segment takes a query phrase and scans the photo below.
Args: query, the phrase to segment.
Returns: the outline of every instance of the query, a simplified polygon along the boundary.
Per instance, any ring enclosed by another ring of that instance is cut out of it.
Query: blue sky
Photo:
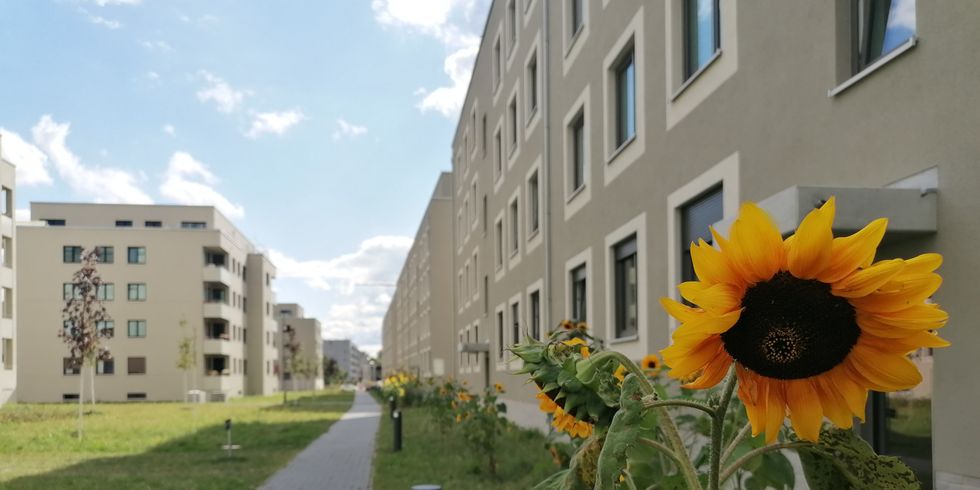
[[[284,2],[213,0],[0,0],[4,21],[0,26],[0,128],[4,158],[18,165],[17,214],[23,219],[31,201],[142,202],[216,205],[281,267],[277,288],[280,302],[298,302],[323,322],[326,336],[350,338],[372,351],[380,347],[380,324],[392,289],[376,285],[394,282],[440,170],[449,169],[451,140],[490,0],[347,0]]]

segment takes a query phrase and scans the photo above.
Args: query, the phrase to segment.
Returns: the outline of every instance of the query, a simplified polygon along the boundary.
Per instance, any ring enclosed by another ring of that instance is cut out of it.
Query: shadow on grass
[[[222,448],[227,436],[223,424],[207,426],[187,436],[178,438],[139,454],[94,459],[45,473],[17,478],[0,484],[2,488],[25,489],[78,488],[120,488],[238,489],[257,487],[317,437],[327,430],[333,421],[329,420],[272,424],[260,423],[243,423],[233,425],[233,443],[241,446],[230,459]]]

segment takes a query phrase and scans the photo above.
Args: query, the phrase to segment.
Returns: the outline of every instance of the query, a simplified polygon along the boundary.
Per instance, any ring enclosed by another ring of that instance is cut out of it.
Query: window
[[[4,338],[0,347],[0,357],[2,357],[2,365],[5,370],[12,370],[14,365],[14,356],[13,339],[9,338]]]
[[[101,283],[97,288],[97,299],[101,301],[114,301],[114,283]]]
[[[518,115],[517,96],[516,95],[512,98],[508,107],[509,136],[510,144],[509,153],[512,157],[518,146],[518,123],[519,119]]]
[[[134,223],[130,220],[116,220],[115,222],[115,226],[118,227],[132,227]]]
[[[584,0],[568,0],[570,11],[569,19],[570,17],[570,29],[571,37],[575,37],[584,25],[584,6],[585,8]]]
[[[483,234],[486,235],[488,228],[488,205],[487,196],[485,193],[482,200],[482,216],[483,230]]]
[[[489,285],[489,276],[485,275],[483,279],[483,292],[482,290],[484,301],[484,315],[488,315],[489,311],[489,297],[488,293]]]
[[[502,135],[499,129],[494,135],[495,141],[495,177],[499,179],[503,174],[503,169],[502,165],[503,159],[502,152],[503,154],[502,139]]]
[[[526,69],[527,111],[527,118],[530,119],[536,112],[538,104],[538,75],[537,54],[534,53],[529,61]]]
[[[12,288],[3,287],[0,291],[2,295],[0,309],[0,316],[5,319],[12,319],[14,310],[14,294]]]
[[[81,263],[82,257],[82,246],[63,246],[63,263]]]
[[[536,170],[531,176],[528,182],[528,200],[527,204],[528,208],[528,232],[529,236],[535,233],[539,230],[540,222],[540,194],[538,173]]]
[[[680,209],[681,225],[680,241],[681,259],[681,265],[680,269],[682,282],[697,280],[694,270],[690,252],[690,244],[702,238],[709,242],[712,240],[709,228],[714,223],[723,219],[723,187],[716,187],[696,198]]]
[[[516,344],[520,342],[520,311],[519,302],[511,303],[512,336],[511,341],[512,344]]]
[[[75,401],[79,400],[79,394],[75,393],[65,393],[61,396],[63,396],[63,401],[67,402],[68,401]]]
[[[183,221],[185,222],[181,222],[181,228],[186,229],[205,229],[207,226],[205,222],[187,221]]]
[[[495,42],[493,49],[492,68],[492,72],[493,87],[494,91],[498,90],[501,83],[502,60],[501,51],[501,42],[499,36]]]
[[[129,392],[131,393],[127,393],[127,400],[132,401],[137,401],[146,400],[147,398],[147,394],[143,392]]]
[[[570,272],[571,290],[571,311],[572,321],[579,322],[587,322],[587,283],[586,264],[582,264],[574,269]]]
[[[128,374],[146,374],[146,357],[129,357],[127,360]]]
[[[65,357],[63,360],[63,375],[79,375],[81,371],[81,363],[76,359]]]
[[[114,247],[110,246],[98,246],[94,248],[99,264],[112,264],[114,261]]]
[[[484,158],[487,153],[487,149],[488,145],[487,141],[488,133],[487,120],[487,116],[484,112],[482,119],[482,124],[481,147],[481,153]]]
[[[570,174],[572,178],[570,180],[571,187],[570,191],[573,192],[581,188],[585,185],[585,171],[586,167],[585,142],[585,116],[583,111],[573,121],[570,128],[571,148]]]
[[[63,300],[67,301],[72,299],[79,300],[81,299],[81,292],[78,286],[73,283],[63,283]]]
[[[509,0],[507,7],[507,23],[509,39],[509,53],[513,52],[517,46],[518,34],[517,12],[516,5],[516,0]]]
[[[511,255],[517,254],[519,250],[520,240],[519,211],[518,200],[513,200],[510,205],[510,215],[511,225],[510,229],[511,237]]]
[[[622,338],[637,336],[638,314],[638,280],[637,247],[636,236],[634,235],[613,246],[614,275],[615,338]]]
[[[128,336],[132,338],[141,338],[146,337],[146,320],[128,320]]]
[[[49,226],[65,226],[66,224],[66,220],[62,219],[44,219],[46,220],[42,220]]]
[[[0,214],[9,217],[14,217],[13,206],[13,192],[10,188],[4,187],[0,187]]]
[[[101,375],[110,375],[114,374],[114,360],[110,359],[108,360],[101,360],[97,361],[96,368],[96,374]]]
[[[720,48],[720,29],[719,0],[684,0],[683,12],[684,26],[684,80],[689,79],[709,62]]]
[[[129,283],[128,286],[128,301],[146,301],[146,283]]]
[[[616,106],[615,110],[616,130],[616,147],[619,148],[636,136],[636,85],[634,49],[631,44],[615,67],[615,74],[616,92],[615,96]]]
[[[504,335],[504,311],[498,311],[497,314],[498,348],[498,360],[503,360],[504,358],[505,349],[504,344],[505,344]]]
[[[96,332],[101,335],[108,337],[112,337],[114,332],[114,320],[102,320],[96,322]]]
[[[146,247],[128,247],[127,256],[128,254],[128,263],[133,264],[145,264],[146,260]]]
[[[852,16],[855,35],[853,73],[857,73],[906,42],[916,34],[916,0],[853,0],[852,5]]]
[[[498,269],[503,267],[503,263],[504,253],[503,224],[502,220],[498,220],[495,225],[495,231],[496,265]]]
[[[162,228],[162,222],[160,221],[145,221],[145,225],[143,225],[147,228]]]
[[[14,263],[14,250],[12,237],[3,236],[0,245],[0,262],[5,267],[12,267]]]
[[[540,291],[535,291],[530,294],[529,299],[530,309],[529,314],[530,332],[530,336],[536,340],[540,340],[541,334],[541,324]]]

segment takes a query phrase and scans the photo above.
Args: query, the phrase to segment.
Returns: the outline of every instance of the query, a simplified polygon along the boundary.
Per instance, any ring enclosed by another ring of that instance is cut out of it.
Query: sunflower
[[[682,324],[673,334],[673,344],[661,352],[673,378],[694,379],[685,387],[706,389],[722,381],[734,361],[739,384],[738,395],[745,405],[754,435],[765,432],[767,441],[774,441],[788,411],[793,428],[802,439],[817,441],[824,416],[841,428],[851,428],[854,416],[863,419],[868,390],[888,392],[909,389],[922,382],[921,374],[906,355],[920,348],[949,346],[932,331],[945,325],[948,314],[926,300],[940,287],[941,277],[934,272],[943,262],[939,254],[926,254],[907,260],[897,259],[872,262],[886,229],[887,220],[879,218],[851,236],[834,238],[831,229],[835,213],[835,198],[831,198],[804,218],[795,235],[783,240],[769,215],[752,203],[744,204],[727,240],[711,229],[718,249],[701,240],[690,248],[697,280],[679,285],[681,295],[697,307],[690,307],[665,297],[661,301],[665,309]]]
[[[495,383],[494,386],[496,392],[499,393],[504,393],[505,391],[503,385],[499,383]]]
[[[539,410],[553,415],[552,426],[560,432],[567,432],[570,436],[575,437],[587,438],[592,432],[592,424],[579,420],[574,416],[568,413],[544,392],[540,392],[535,396],[539,401]]]
[[[577,337],[570,340],[561,341],[563,344],[570,347],[580,346],[579,351],[581,356],[585,359],[589,359],[590,355],[588,344],[581,338]]]
[[[649,354],[643,358],[641,362],[641,368],[645,370],[656,370],[660,368],[661,364],[660,359],[654,354]]]
[[[468,402],[472,400],[472,398],[468,393],[464,391],[460,391],[457,395],[459,400],[463,402]]]

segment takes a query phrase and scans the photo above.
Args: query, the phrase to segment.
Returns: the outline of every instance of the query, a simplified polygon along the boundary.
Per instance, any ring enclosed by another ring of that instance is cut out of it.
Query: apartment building
[[[453,321],[453,272],[451,268],[452,226],[452,174],[445,172],[440,175],[398,279],[396,289],[383,322],[383,341],[386,349],[384,368],[386,374],[402,371],[425,377],[441,377],[455,372],[456,345],[453,338],[447,334]],[[457,296],[457,301],[469,301],[461,298]]]
[[[846,234],[879,215],[890,218],[890,227],[878,257],[910,256],[927,250],[945,254],[944,285],[935,298],[954,319],[942,333],[955,347],[913,354],[927,380],[917,391],[872,395],[863,434],[880,453],[899,455],[915,469],[928,488],[980,488],[980,473],[970,441],[980,437],[980,423],[964,417],[961,408],[980,403],[980,380],[971,375],[980,333],[965,322],[980,313],[971,282],[980,260],[971,245],[980,234],[979,164],[980,95],[974,89],[980,70],[972,50],[980,41],[980,10],[972,0],[836,0],[832,2],[707,0],[560,0],[495,0],[492,4],[452,146],[453,192],[453,341],[489,345],[490,381],[504,384],[509,416],[525,425],[544,426],[524,378],[509,374],[519,367],[504,350],[525,335],[542,338],[560,319],[586,320],[606,345],[636,359],[669,345],[673,323],[658,305],[658,297],[677,297],[676,285],[694,277],[687,245],[700,238],[710,241],[709,224],[725,232],[741,201],[758,201],[789,234],[807,211],[831,195],[838,196],[837,234]],[[476,387],[484,384],[482,353],[465,353],[455,358],[451,370]],[[402,346],[386,331],[385,358]],[[388,312],[402,324],[413,320],[401,309]]]
[[[98,293],[112,320],[98,327],[114,329],[114,337],[107,342],[114,359],[97,364],[95,390],[98,401],[151,400],[183,400],[185,373],[177,368],[178,344],[182,338],[192,338],[197,366],[190,370],[190,389],[204,390],[213,401],[248,394],[269,394],[278,390],[277,324],[273,313],[275,268],[231,222],[212,206],[194,206],[31,203],[32,222],[18,224],[18,233],[25,241],[17,254],[23,294],[18,294],[18,311],[24,312],[18,323],[18,401],[49,402],[77,399],[79,369],[68,361],[68,348],[56,334],[63,324],[62,307],[74,292],[72,277],[87,250],[95,250],[100,260],[97,269],[105,285]]]
[[[321,325],[318,319],[305,317],[303,309],[300,305],[293,303],[281,303],[274,306],[279,330],[282,334],[284,340],[288,340],[285,336],[287,331],[291,329],[295,332],[295,340],[299,345],[299,351],[296,356],[309,363],[313,363],[317,368],[316,374],[312,378],[294,375],[288,365],[284,365],[284,381],[290,390],[311,390],[322,389],[324,385],[323,368],[323,349]]]
[[[16,306],[14,293],[16,281],[14,269],[14,245],[15,241],[14,210],[15,198],[14,194],[16,173],[14,165],[0,157],[0,256],[0,406],[7,402],[16,400],[17,374],[17,359],[15,355],[16,327]]]
[[[351,340],[346,339],[323,340],[323,355],[335,361],[340,369],[346,373],[346,382],[357,383],[361,381],[368,361],[367,355],[360,350]]]

